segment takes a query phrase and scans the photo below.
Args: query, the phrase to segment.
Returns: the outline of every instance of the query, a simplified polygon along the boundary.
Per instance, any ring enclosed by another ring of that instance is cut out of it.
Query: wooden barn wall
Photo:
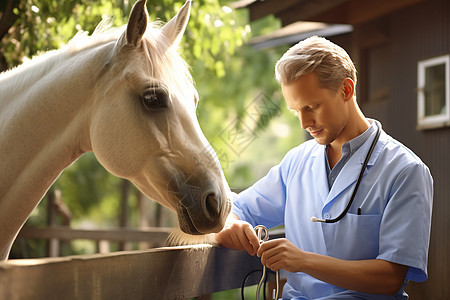
[[[408,290],[411,299],[450,299],[450,182],[448,173],[450,168],[450,127],[430,130],[417,130],[417,65],[418,61],[450,53],[450,5],[448,0],[429,0],[394,13],[377,20],[356,26],[349,43],[344,42],[354,58],[359,72],[360,79],[358,99],[366,116],[380,120],[385,130],[415,152],[430,168],[434,181],[434,196],[432,226],[428,268],[429,278],[425,283],[409,283]]]

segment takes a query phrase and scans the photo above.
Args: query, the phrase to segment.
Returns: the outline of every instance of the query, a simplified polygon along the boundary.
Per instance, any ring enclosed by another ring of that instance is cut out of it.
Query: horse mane
[[[15,67],[0,74],[0,84],[13,79],[14,84],[10,85],[6,84],[3,88],[8,89],[7,91],[13,93],[17,90],[23,90],[29,82],[35,82],[49,73],[51,69],[65,61],[77,52],[90,47],[94,47],[100,44],[117,39],[120,28],[112,29],[110,25],[111,21],[102,21],[96,28],[92,36],[89,36],[87,31],[80,31],[65,45],[58,49],[38,53],[30,59],[25,57],[23,63]]]
[[[193,84],[193,80],[190,71],[190,67],[178,52],[178,45],[172,45],[164,35],[162,35],[160,29],[162,22],[153,22],[147,27],[147,31],[142,41],[146,50],[151,69],[149,74],[153,77],[159,78],[169,87],[175,88],[181,92],[186,92],[185,87]]]
[[[30,59],[25,59],[21,65],[6,71],[0,74],[0,84],[9,79],[14,80],[14,89],[19,90],[23,89],[27,83],[36,81],[46,75],[51,69],[57,65],[65,62],[69,58],[83,50],[112,42],[117,43],[126,29],[126,25],[118,27],[112,27],[112,18],[101,21],[91,35],[86,31],[80,31],[65,45],[59,49],[40,53]],[[159,21],[155,21],[148,24],[147,29],[142,41],[147,52],[151,67],[151,75],[154,76],[157,72],[169,86],[176,85],[181,91],[186,79],[192,83],[193,81],[187,64],[181,57],[176,49],[170,45],[165,37],[161,36],[159,28],[164,24]],[[9,86],[8,91],[13,92]],[[173,76],[164,76],[164,74],[171,75]]]

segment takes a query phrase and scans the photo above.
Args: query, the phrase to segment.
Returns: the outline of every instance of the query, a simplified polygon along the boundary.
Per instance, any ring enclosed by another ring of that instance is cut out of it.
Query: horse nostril
[[[215,219],[219,216],[220,212],[221,205],[220,202],[220,197],[214,193],[210,193],[206,196],[205,203],[205,207],[206,209],[205,214],[211,219]]]

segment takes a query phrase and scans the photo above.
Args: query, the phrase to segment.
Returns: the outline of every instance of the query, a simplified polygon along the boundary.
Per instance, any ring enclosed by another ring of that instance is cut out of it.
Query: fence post
[[[127,228],[129,224],[129,200],[130,190],[131,186],[129,181],[125,179],[122,179],[121,186],[121,207],[119,219],[119,226],[122,228]],[[119,249],[122,250],[131,250],[131,244],[128,242],[122,242],[120,243],[119,244]]]
[[[57,210],[55,192],[53,188],[52,188],[48,191],[47,196],[47,225],[49,226],[53,226],[57,225],[57,214],[58,214]],[[53,238],[48,241],[48,251],[47,255],[50,257],[58,257],[60,252],[60,249],[59,240],[55,238]]]

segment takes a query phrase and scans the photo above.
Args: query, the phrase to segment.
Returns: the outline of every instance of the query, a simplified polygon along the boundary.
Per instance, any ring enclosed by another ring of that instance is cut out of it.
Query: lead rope
[[[254,229],[256,232],[258,240],[259,240],[261,244],[269,239],[269,235],[268,231],[266,227],[262,225],[257,225]],[[266,275],[266,268],[267,267],[263,266],[262,276],[256,290],[256,299],[259,300],[259,296],[261,287],[265,279]],[[274,300],[278,299],[279,295],[279,270],[277,270],[276,273],[276,289],[273,290],[272,299]],[[262,233],[264,230],[264,236],[262,239]]]

